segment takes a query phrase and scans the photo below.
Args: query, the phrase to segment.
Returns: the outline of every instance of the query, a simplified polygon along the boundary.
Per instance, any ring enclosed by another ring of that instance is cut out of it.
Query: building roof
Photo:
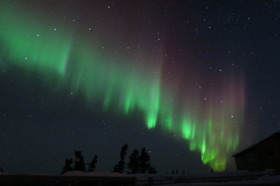
[[[238,152],[231,156],[234,157],[235,157],[247,152],[253,149],[261,143],[263,143],[263,142],[275,137],[279,138],[280,140],[280,132],[275,132],[275,133],[269,136],[258,142],[257,143],[250,146]]]

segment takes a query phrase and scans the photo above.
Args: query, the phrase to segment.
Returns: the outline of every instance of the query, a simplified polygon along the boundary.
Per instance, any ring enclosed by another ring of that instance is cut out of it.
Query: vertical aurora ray
[[[32,72],[32,69],[36,69],[38,72],[42,69],[46,70],[47,69],[51,71],[56,71],[58,74],[63,75],[65,71],[64,67],[65,68],[68,58],[71,47],[71,41],[70,34],[66,34],[60,31],[54,32],[47,32],[51,28],[44,26],[40,23],[36,24],[31,24],[27,18],[21,17],[20,19],[6,10],[0,10],[2,11],[0,19],[1,25],[1,31],[0,36],[5,45],[9,50],[11,59],[20,66],[24,66],[25,69],[29,68]],[[49,41],[50,37],[52,42]]]
[[[164,129],[182,137],[189,142],[189,149],[199,151],[201,155],[201,160],[204,164],[208,164],[215,170],[224,170],[226,167],[228,156],[235,151],[239,143],[239,137],[244,115],[245,99],[244,83],[238,77],[230,83],[226,84],[221,83],[218,90],[207,89],[209,96],[206,102],[201,96],[204,90],[196,91],[189,91],[186,93],[182,90],[184,96],[179,96],[173,92],[162,78],[160,60],[157,65],[152,65],[148,65],[143,68],[138,68],[133,64],[128,64],[124,63],[119,59],[114,59],[100,54],[93,44],[88,42],[84,39],[78,44],[74,44],[75,36],[69,31],[65,30],[59,31],[50,30],[48,25],[11,13],[16,11],[5,11],[0,9],[0,22],[1,28],[0,39],[3,45],[7,47],[7,54],[10,58],[10,62],[22,67],[23,71],[28,71],[31,75],[34,71],[42,74],[42,78],[53,79],[51,76],[55,76],[55,82],[62,86],[67,86],[73,90],[81,92],[88,103],[101,102],[105,110],[113,109],[117,110],[125,115],[132,114],[134,110],[141,111],[148,129],[152,129],[158,124]],[[151,64],[156,62],[152,61],[148,61]]]

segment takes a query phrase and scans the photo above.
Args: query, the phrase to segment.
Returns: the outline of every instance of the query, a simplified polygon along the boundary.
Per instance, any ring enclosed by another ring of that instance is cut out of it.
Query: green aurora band
[[[102,101],[105,110],[114,108],[125,115],[130,114],[134,111],[141,111],[148,129],[156,128],[157,123],[164,130],[168,131],[189,141],[190,150],[200,152],[202,162],[209,165],[215,170],[221,171],[226,168],[228,157],[238,148],[241,129],[244,118],[245,97],[244,84],[240,79],[231,81],[230,85],[223,85],[217,90],[209,90],[212,96],[207,97],[207,101],[201,98],[204,92],[191,90],[184,96],[178,96],[170,86],[164,84],[161,72],[161,65],[151,62],[157,59],[160,63],[160,58],[152,59],[149,65],[141,67],[135,63],[126,64],[121,62],[129,59],[114,59],[102,54],[98,48],[84,38],[79,38],[80,43],[75,43],[75,34],[67,29],[51,30],[49,26],[41,20],[31,20],[22,10],[0,9],[0,23],[1,27],[0,36],[1,44],[6,47],[5,57],[0,58],[0,66],[5,60],[21,68],[22,72],[32,76],[34,72],[41,74],[41,77],[47,79],[50,85],[65,86],[84,95],[85,102],[90,103]],[[223,103],[219,102],[222,97]]]

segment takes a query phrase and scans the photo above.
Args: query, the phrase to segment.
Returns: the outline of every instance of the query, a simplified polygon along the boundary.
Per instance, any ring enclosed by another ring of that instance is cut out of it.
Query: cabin
[[[278,172],[279,172],[280,168],[280,132],[276,132],[268,137],[244,150],[233,155],[234,156],[237,169],[238,170],[258,171],[262,171],[268,169],[273,169]]]

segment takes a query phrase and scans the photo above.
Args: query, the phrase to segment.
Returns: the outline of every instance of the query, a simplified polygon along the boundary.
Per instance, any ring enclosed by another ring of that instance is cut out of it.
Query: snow
[[[201,185],[210,186],[237,185],[262,185],[275,184],[280,183],[280,175],[275,175],[273,170],[267,170],[263,172],[234,171],[232,172],[219,172],[203,174],[195,175],[144,175],[138,174],[134,175],[137,179],[136,185],[147,185],[149,184],[160,185],[185,186],[196,186]]]
[[[67,172],[61,175],[37,174],[24,174],[27,176],[43,176],[73,177],[98,177],[102,179],[118,177],[119,178],[136,178],[136,185],[146,185],[151,184],[156,185],[160,185],[185,186],[196,186],[200,185],[205,186],[217,186],[248,185],[275,185],[280,184],[280,174],[276,175],[273,170],[265,170],[267,171],[259,172],[238,171],[228,172],[216,172],[204,174],[188,175],[170,175],[148,174],[123,174],[111,172],[93,172],[71,171]],[[2,176],[9,175],[4,172],[0,172],[0,175]]]
[[[223,185],[262,185],[275,184],[280,183],[280,175],[274,175],[274,174],[273,170],[267,170],[263,172],[250,172],[244,171],[226,172],[207,174],[201,175],[197,175],[192,177],[188,177],[190,178],[187,183],[176,183],[171,185],[175,186],[199,186],[197,185],[209,186],[218,185],[216,186]],[[179,179],[174,178],[174,182],[179,181]],[[166,186],[170,184],[162,184]]]
[[[223,182],[219,182],[218,180],[211,182],[203,182],[203,180],[201,180],[201,182],[193,183],[189,183],[171,184],[174,186],[196,186],[200,185],[205,186],[211,186],[215,185],[219,186],[219,185],[223,186],[230,185],[264,185],[280,183],[280,176],[263,176],[258,179],[254,180],[245,180],[235,181]],[[167,185],[163,185],[165,186],[169,185],[168,183]]]

